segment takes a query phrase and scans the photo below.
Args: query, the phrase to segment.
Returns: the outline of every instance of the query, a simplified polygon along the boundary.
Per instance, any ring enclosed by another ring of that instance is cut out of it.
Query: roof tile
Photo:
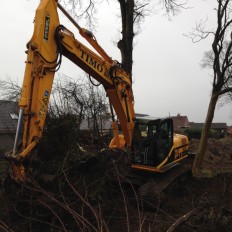
[[[18,115],[18,106],[17,102],[8,101],[2,100],[0,100],[0,133],[2,134],[9,133],[13,133],[16,131],[17,125],[18,120],[11,117],[11,114],[15,114]]]

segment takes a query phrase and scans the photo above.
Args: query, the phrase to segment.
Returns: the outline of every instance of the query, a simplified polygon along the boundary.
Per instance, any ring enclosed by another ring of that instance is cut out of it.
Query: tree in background
[[[90,129],[94,134],[100,137],[102,128],[101,124],[101,120],[104,116],[108,114],[109,110],[109,105],[105,96],[105,92],[103,89],[103,87],[93,82],[92,78],[86,75],[86,79],[81,78],[73,79],[62,74],[58,74],[59,78],[55,80],[51,97],[50,101],[49,112],[49,116],[53,118],[60,118],[68,115],[76,118],[74,127],[76,127],[78,131],[82,122],[85,118],[92,125],[85,129]]]
[[[107,102],[105,91],[102,86],[97,85],[99,84],[92,83],[94,82],[90,79],[92,81],[87,82],[86,86],[85,91],[88,97],[86,103],[86,118],[89,123],[90,121],[90,127],[94,134],[95,136],[96,134],[98,138],[99,137],[103,134],[103,124],[102,126],[104,120],[109,113],[109,102]]]
[[[21,91],[21,87],[16,82],[11,80],[9,76],[6,76],[7,80],[0,79],[0,91],[1,95],[0,96],[0,100],[14,101],[17,102],[19,100]]]
[[[94,125],[90,128],[98,138],[102,133],[102,120],[109,112],[109,104],[105,96],[105,92],[102,86],[99,86],[86,76],[86,79],[81,78],[73,79],[62,74],[58,74],[58,78],[54,82],[51,96],[49,104],[48,117],[55,120],[59,119],[59,118],[63,120],[72,118],[73,122],[73,126],[78,130],[80,129],[80,125],[85,118]],[[0,100],[4,100],[18,102],[20,96],[21,90],[17,83],[13,81],[8,78],[10,80],[0,80],[0,89],[1,95]]]
[[[133,56],[133,41],[135,36],[138,32],[141,24],[145,18],[145,17],[155,11],[155,7],[162,6],[165,10],[168,16],[175,15],[180,9],[185,7],[187,0],[159,0],[155,1],[149,0],[118,0],[120,8],[121,22],[121,27],[120,29],[121,33],[121,37],[117,43],[117,47],[118,47],[121,53],[121,62],[126,71],[132,76]],[[103,0],[90,0],[86,1],[78,0],[64,0],[63,4],[72,9],[73,13],[77,19],[84,18],[88,23],[91,28],[96,17],[95,14],[97,11],[97,7]],[[117,29],[115,27],[115,32]]]
[[[120,50],[121,54],[121,63],[132,77],[133,54],[133,43],[134,37],[137,33],[139,28],[145,17],[151,13],[153,9],[152,2],[154,5],[154,2],[150,0],[142,0],[144,1],[136,0],[118,0],[120,5],[121,21],[121,38],[118,42],[117,45]],[[186,2],[181,1],[177,0],[159,0],[157,4],[161,4],[166,11],[168,15],[175,15],[179,10],[185,6]]]
[[[80,125],[86,113],[86,104],[88,96],[85,92],[86,87],[86,83],[82,80],[79,78],[75,79],[75,80],[68,77],[64,74],[58,74],[58,79],[55,80],[53,87],[52,95],[51,97],[49,109],[49,115],[52,117],[58,117],[70,114],[77,117],[77,125]]]
[[[193,168],[193,174],[197,176],[201,173],[201,168],[204,155],[206,151],[207,144],[207,140],[209,135],[210,127],[214,117],[215,108],[218,100],[225,97],[231,101],[232,85],[232,32],[231,34],[232,26],[232,2],[229,0],[217,0],[217,7],[216,11],[217,19],[217,26],[215,31],[206,31],[205,27],[204,22],[200,22],[192,33],[188,35],[194,43],[202,40],[209,36],[213,36],[212,50],[206,52],[202,63],[202,67],[209,68],[213,70],[213,74],[212,91],[204,126],[202,132],[199,146],[197,154],[194,161]]]

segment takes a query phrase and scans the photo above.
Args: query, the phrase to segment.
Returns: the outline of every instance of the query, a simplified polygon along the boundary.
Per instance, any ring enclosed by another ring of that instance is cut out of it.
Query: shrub
[[[185,135],[186,133],[189,139],[194,139],[192,138],[196,139],[200,139],[202,130],[201,129],[193,128],[189,128],[187,129],[184,130]]]

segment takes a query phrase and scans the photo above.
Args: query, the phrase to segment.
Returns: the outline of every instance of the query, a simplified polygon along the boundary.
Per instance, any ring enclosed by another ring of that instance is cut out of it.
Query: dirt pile
[[[208,169],[206,170],[211,170],[213,176],[214,175],[225,173],[231,173],[232,171],[232,139],[230,138],[226,138],[224,139],[218,139],[220,140],[214,139],[209,139],[207,143],[207,150],[203,160],[203,168]],[[199,144],[199,140],[192,139],[190,143],[190,152],[193,153],[197,153],[197,151]]]
[[[74,149],[70,149],[62,156],[47,154],[38,161],[36,157],[30,161],[31,165],[34,161],[37,165],[32,169],[30,182],[10,187],[8,192],[1,190],[0,202],[1,206],[0,215],[0,231],[28,231],[33,232],[42,231],[46,232],[55,231],[75,232],[80,231],[90,232],[107,231],[111,232],[126,231],[152,231],[156,232],[173,231],[185,232],[190,231],[215,231],[232,231],[232,176],[225,171],[232,168],[231,156],[232,148],[230,141],[222,140],[209,140],[207,153],[204,159],[204,166],[216,170],[218,175],[211,178],[196,179],[189,175],[176,179],[157,199],[156,204],[145,205],[138,194],[139,181],[135,182],[131,180],[128,156],[120,150],[109,150],[103,145],[92,143],[78,143]],[[200,141],[192,140],[190,146],[190,152],[196,152]],[[146,177],[150,179],[151,175]]]

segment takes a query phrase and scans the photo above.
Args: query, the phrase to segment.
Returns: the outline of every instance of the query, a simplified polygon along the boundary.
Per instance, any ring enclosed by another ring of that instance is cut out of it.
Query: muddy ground
[[[45,231],[107,231],[111,232],[122,231],[152,231],[156,232],[173,231],[185,232],[190,231],[226,231],[232,231],[232,143],[231,139],[214,140],[210,139],[208,143],[208,147],[203,166],[207,171],[204,178],[193,178],[189,172],[177,179],[160,194],[154,198],[144,199],[140,196],[140,189],[145,179],[152,180],[153,176],[141,174],[142,178],[138,177],[138,173],[131,172],[126,154],[118,150],[108,150],[104,143],[96,143],[96,141],[83,141],[77,144],[75,148],[69,149],[58,154],[39,156],[35,155],[27,162],[30,169],[27,182],[23,184],[16,184],[9,181],[4,182],[5,190],[1,186],[0,205],[0,231],[30,232]],[[190,144],[190,153],[196,153],[200,141],[192,140]],[[173,170],[164,175],[172,175]],[[157,174],[155,178],[163,178]],[[41,148],[43,155],[45,150]],[[2,172],[1,178],[5,177]]]

